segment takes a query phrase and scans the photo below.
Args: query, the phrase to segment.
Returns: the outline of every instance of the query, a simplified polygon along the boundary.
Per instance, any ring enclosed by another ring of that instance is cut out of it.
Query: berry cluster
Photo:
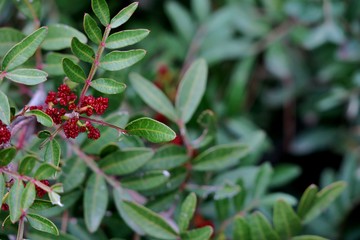
[[[92,116],[93,114],[102,115],[108,107],[108,98],[100,97],[96,98],[93,96],[84,96],[79,103],[76,103],[77,95],[65,84],[59,85],[58,92],[51,91],[49,92],[45,101],[45,106],[33,106],[29,109],[38,109],[43,111],[51,117],[55,124],[62,124],[64,132],[67,138],[76,138],[81,132],[87,132],[88,138],[94,140],[100,138],[100,131],[96,128],[88,121],[82,122],[79,118],[80,114],[85,114],[88,116]]]
[[[36,193],[39,198],[42,198],[47,192],[41,188],[36,185],[35,184]],[[50,186],[50,184],[48,180],[40,180],[40,182],[47,186]]]
[[[5,124],[0,120],[0,144],[2,144],[7,143],[10,139],[11,138],[11,134],[9,130]]]

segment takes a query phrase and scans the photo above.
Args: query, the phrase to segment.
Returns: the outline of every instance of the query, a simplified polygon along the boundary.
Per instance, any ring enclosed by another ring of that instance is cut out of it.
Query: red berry
[[[56,92],[50,91],[47,96],[46,100],[45,101],[46,104],[53,103],[53,104],[57,104],[57,99],[56,101],[57,96]]]
[[[9,142],[9,141],[11,137],[11,133],[5,124],[4,125],[0,119],[0,144],[3,144]]]
[[[93,126],[90,122],[86,122],[86,126],[88,131],[88,137],[89,139],[93,139],[95,140],[99,138],[100,138],[100,133],[99,129],[98,129],[94,127]]]
[[[42,198],[47,192],[41,188],[39,186],[35,185],[36,193],[39,198]],[[47,186],[50,186],[50,184],[48,180],[40,180],[40,182]]]
[[[174,140],[173,139],[171,143],[182,146],[183,144],[183,140],[181,136],[180,135],[176,135],[175,139]]]
[[[49,115],[53,120],[55,124],[61,124],[62,122],[62,121],[61,117],[65,115],[66,111],[65,109],[61,108],[60,110],[56,108],[49,108],[45,110],[45,113]]]
[[[1,208],[2,211],[8,211],[9,209],[9,207],[7,203],[2,203]]]
[[[77,118],[72,118],[68,120],[67,120],[64,125],[63,128],[65,134],[67,138],[75,138],[79,135],[80,131],[80,127],[77,124],[77,123],[79,119]]]
[[[154,118],[156,118],[154,119],[165,124],[168,123],[168,119],[163,115],[159,113],[157,113]]]
[[[213,230],[215,226],[214,224],[211,220],[207,219],[206,219],[201,215],[198,213],[196,213],[194,217],[194,226],[197,228],[206,227],[204,226],[209,226],[213,228]]]
[[[97,114],[102,115],[108,107],[108,98],[98,97],[96,100],[95,104],[93,106]]]
[[[161,65],[160,65],[158,69],[158,73],[163,76],[163,75],[167,74],[169,70],[167,65],[163,64]]]

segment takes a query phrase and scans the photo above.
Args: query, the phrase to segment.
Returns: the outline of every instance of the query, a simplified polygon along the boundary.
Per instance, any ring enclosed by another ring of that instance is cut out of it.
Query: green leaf
[[[0,57],[3,57],[6,53],[8,51],[16,44],[22,40],[26,36],[23,33],[15,29],[11,28],[3,27],[5,28],[0,28]]]
[[[215,171],[222,170],[235,164],[238,163],[241,158],[248,154],[248,147],[241,143],[233,143],[229,144],[218,145],[213,147],[206,150],[193,159],[193,170],[200,171]]]
[[[156,153],[155,153],[154,157],[152,157],[150,161],[147,162],[143,168],[145,170],[169,170],[182,165],[188,160],[188,157],[185,148],[178,145],[168,144],[157,149]]]
[[[127,149],[122,151],[118,151],[108,155],[100,161],[99,165],[102,170],[107,174],[122,175],[128,174],[134,172],[150,160],[154,153],[151,149],[145,148],[136,148],[132,149]]]
[[[25,156],[20,162],[19,167],[18,165],[18,170],[19,174],[23,175],[27,175],[27,176],[31,175],[32,171],[33,170],[35,166],[37,161],[39,161],[35,156],[29,155],[27,156]]]
[[[47,27],[41,27],[30,35],[25,38],[10,49],[4,57],[2,61],[2,68],[0,68],[4,71],[8,71],[13,69],[19,66],[28,60],[35,52],[39,46],[43,41],[45,38],[47,34]]]
[[[49,141],[46,147],[44,155],[44,161],[52,164],[57,167],[59,166],[60,160],[61,151],[59,143],[54,139],[50,141]]]
[[[170,19],[171,23],[180,37],[188,43],[190,43],[191,39],[192,39],[195,32],[195,28],[194,21],[191,17],[188,11],[176,1],[167,1],[165,7],[166,12],[169,19]]]
[[[81,41],[82,43],[86,43],[87,39],[85,35],[76,29],[70,26],[62,24],[52,24],[54,25],[49,25],[48,29],[48,33],[41,47],[46,50],[60,50],[71,47],[71,40],[75,37]]]
[[[35,116],[38,122],[44,126],[48,127],[52,127],[54,123],[53,122],[52,118],[48,115],[42,111],[38,110],[34,109],[36,110],[31,110],[26,112],[25,115],[28,116]]]
[[[63,70],[62,62],[64,58],[66,58],[70,59],[74,62],[79,62],[79,59],[72,55],[68,54],[62,54],[54,52],[50,52],[50,53],[46,55],[45,62],[45,63],[43,66],[43,70],[49,74],[51,76],[62,76],[65,74]]]
[[[85,33],[86,33],[90,40],[99,45],[102,40],[102,34],[101,30],[98,26],[96,22],[90,15],[86,13],[84,16],[84,21],[83,25]]]
[[[346,183],[342,181],[338,181],[331,184],[324,188],[320,191],[317,194],[314,204],[304,217],[304,222],[307,223],[314,219],[315,218],[323,212],[326,208],[330,206],[337,197],[343,192],[346,187]]]
[[[279,187],[289,183],[296,178],[301,174],[301,169],[298,165],[292,164],[280,164],[276,165],[273,172],[270,186],[273,187]]]
[[[64,192],[68,192],[79,186],[83,181],[86,177],[87,167],[83,160],[79,158],[74,158],[76,159],[70,159],[67,161],[65,163],[62,167],[62,174],[59,180],[59,182],[63,182]]]
[[[213,234],[213,230],[210,226],[207,226],[200,228],[189,231],[182,234],[181,235],[181,240],[208,240],[210,239],[212,234]]]
[[[329,239],[318,236],[312,235],[303,235],[301,236],[297,236],[290,239],[292,240],[329,240]]]
[[[210,15],[211,9],[211,4],[210,0],[192,0],[191,3],[192,9],[196,16],[199,21],[203,21]]]
[[[305,190],[305,191],[302,196],[297,210],[298,216],[302,219],[305,217],[308,212],[312,207],[316,199],[316,196],[318,192],[318,188],[316,185],[312,184]]]
[[[255,212],[250,218],[250,227],[251,235],[252,239],[261,240],[278,240],[280,239],[276,232],[271,228],[271,226],[265,216],[259,212]]]
[[[173,239],[178,239],[178,236],[176,232],[161,216],[139,204],[128,201],[122,201],[121,204],[124,210],[128,215],[130,219],[139,224],[139,226],[144,232],[150,236],[160,239],[170,240]]]
[[[122,189],[123,188],[114,188],[113,191],[113,195],[115,204],[119,214],[126,224],[134,231],[139,234],[144,235],[145,233],[140,227],[138,222],[136,222],[137,219],[130,218],[128,213],[125,211],[124,207],[123,200],[130,200],[132,199],[128,192],[127,191]]]
[[[86,76],[84,71],[80,66],[76,64],[71,60],[67,58],[65,58],[62,60],[62,64],[63,70],[67,77],[72,81],[78,83],[84,83],[86,79]]]
[[[221,188],[217,189],[214,196],[214,200],[230,199],[231,198],[235,197],[241,190],[240,186],[236,184],[231,183],[227,182],[229,183],[225,183]]]
[[[11,188],[10,190],[8,204],[9,202],[10,219],[12,223],[14,223],[18,221],[21,216],[22,213],[21,208],[21,197],[24,190],[24,186],[22,181],[20,180],[15,179],[14,183]]]
[[[92,8],[95,14],[100,21],[106,28],[110,21],[110,14],[108,6],[105,0],[92,0],[91,3]]]
[[[49,233],[57,236],[58,234],[59,236],[59,232],[55,224],[48,219],[39,215],[30,213],[28,213],[26,217],[33,228],[40,231]]]
[[[71,49],[74,55],[84,62],[93,63],[95,57],[95,53],[93,49],[89,46],[81,42],[76,37],[72,39],[71,44]]]
[[[92,81],[90,86],[100,92],[106,94],[117,94],[121,93],[126,89],[126,85],[124,83],[118,82],[112,79],[108,78],[100,78]]]
[[[152,83],[144,78],[140,75],[135,73],[131,73],[129,77],[132,85],[139,96],[143,101],[156,111],[162,114],[171,120],[175,122],[178,117],[173,105],[165,94],[160,90]]]
[[[145,50],[139,49],[135,49],[137,50],[121,51],[114,51],[109,53],[102,58],[100,62],[100,67],[104,68],[105,70],[112,71],[117,71],[129,67],[133,65],[139,61],[145,56],[146,52]]]
[[[47,78],[48,74],[46,72],[36,69],[16,69],[6,73],[5,77],[15,82],[27,85],[36,85],[43,82],[47,80]]]
[[[197,199],[195,193],[190,193],[185,199],[181,206],[180,213],[178,221],[178,224],[180,233],[181,233],[185,232],[188,228],[191,220],[192,219],[195,212],[197,201]]]
[[[127,30],[118,32],[111,35],[107,38],[106,43],[106,48],[113,49],[117,49],[132,45],[142,40],[148,35],[150,31],[146,29],[138,29],[134,30]]]
[[[17,151],[15,147],[8,147],[10,148],[1,149],[0,152],[0,167],[6,166],[13,160],[17,153]]]
[[[280,200],[275,203],[274,207],[274,211],[273,218],[274,227],[276,231],[282,239],[288,239],[292,236],[296,235],[301,229],[301,221],[294,211],[291,206],[284,201]]]
[[[93,173],[87,182],[84,195],[84,216],[85,222],[87,229],[91,232],[95,232],[98,228],[105,214],[108,202],[108,193],[106,183],[104,177],[98,174]]]
[[[0,119],[4,124],[9,125],[10,123],[10,107],[7,95],[5,94],[0,90]]]
[[[144,117],[135,120],[129,123],[125,128],[128,134],[143,137],[149,141],[154,143],[167,142],[172,140],[176,137],[176,133],[174,131],[164,124],[155,120],[154,120],[150,118]]]
[[[15,4],[18,10],[24,15],[28,18],[32,20],[36,20],[33,18],[38,18],[38,20],[41,16],[42,2],[43,1],[39,0],[26,1],[22,0],[20,1],[16,0],[12,0],[13,4]]]
[[[33,203],[35,199],[36,194],[35,187],[34,183],[30,182],[28,182],[23,192],[21,197],[21,201],[20,206],[23,211],[27,211]]]
[[[250,227],[248,223],[248,221],[246,221],[244,217],[236,217],[234,221],[233,234],[233,238],[234,240],[237,239],[241,240],[244,239],[251,239],[250,231]]]
[[[297,198],[292,195],[286,193],[278,192],[274,192],[276,193],[271,193],[264,195],[266,196],[261,197],[260,202],[261,205],[266,207],[270,207],[274,206],[275,203],[280,200],[284,201],[289,204],[289,205],[294,206],[296,205],[298,201]]]
[[[272,174],[272,168],[270,164],[268,163],[266,163],[262,165],[257,175],[256,180],[254,193],[254,197],[258,199],[259,199],[264,195],[267,190],[270,183],[271,178]]]
[[[110,22],[111,28],[116,28],[128,21],[128,20],[132,15],[138,6],[138,2],[134,2],[121,10]]]
[[[57,167],[50,163],[43,163],[36,171],[34,176],[35,176],[36,179],[42,180],[50,178],[54,176],[56,172],[60,170]]]
[[[133,176],[128,177],[124,177],[121,182],[123,187],[126,188],[138,191],[144,191],[148,190],[153,189],[165,183],[169,180],[170,174],[168,171],[164,170],[165,171],[152,171]]]
[[[207,79],[208,69],[206,62],[202,59],[199,59],[194,62],[191,65],[184,75],[180,83],[178,93],[176,97],[176,103],[175,103],[177,111],[184,123],[186,123],[190,120],[198,106],[205,92]]]

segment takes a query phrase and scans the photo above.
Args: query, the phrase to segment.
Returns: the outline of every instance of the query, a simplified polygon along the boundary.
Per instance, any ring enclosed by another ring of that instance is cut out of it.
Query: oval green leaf
[[[0,119],[4,124],[9,125],[10,123],[10,107],[7,95],[5,94],[0,90]]]
[[[242,217],[236,217],[234,221],[233,234],[233,239],[251,239],[250,231],[250,227],[248,221],[244,218],[246,217],[240,216]]]
[[[111,28],[116,28],[128,21],[128,20],[132,15],[138,6],[138,2],[134,2],[121,10],[110,22]]]
[[[212,227],[208,226],[206,226],[201,228],[200,228],[189,231],[182,234],[181,235],[181,240],[207,240],[211,239],[211,235],[213,234],[213,230]]]
[[[84,216],[85,222],[87,229],[91,232],[95,232],[98,228],[105,214],[108,202],[108,192],[105,180],[103,176],[93,173],[87,182],[84,195]]]
[[[126,85],[124,83],[118,82],[112,79],[108,78],[100,78],[92,81],[90,86],[100,92],[106,94],[117,94],[121,93],[126,89]]]
[[[164,170],[165,171],[154,171],[143,173],[139,175],[132,176],[128,177],[124,177],[121,182],[123,187],[126,188],[138,191],[143,191],[152,189],[157,187],[167,182],[170,176],[170,174],[168,171]]]
[[[195,212],[197,201],[197,199],[195,193],[190,193],[185,199],[181,206],[179,218],[178,223],[180,233],[181,233],[185,232],[188,228],[191,220]]]
[[[147,162],[143,168],[145,170],[169,170],[182,165],[188,160],[188,155],[187,157],[186,149],[183,147],[178,145],[168,144],[170,145],[165,145],[159,148],[156,152],[154,156],[151,160]]]
[[[125,128],[128,134],[142,137],[153,143],[167,142],[172,140],[176,137],[176,133],[174,131],[164,124],[155,120],[154,120],[150,118],[144,117],[135,120],[129,123]]]
[[[81,60],[89,63],[93,63],[95,55],[95,53],[93,49],[89,46],[85,44],[80,41],[76,37],[72,39],[71,44],[71,49],[74,55],[80,59]]]
[[[307,213],[304,218],[304,222],[307,223],[314,219],[315,218],[323,212],[326,208],[330,206],[337,197],[343,192],[346,187],[346,182],[342,181],[338,181],[331,184],[327,186],[317,193],[316,199],[313,205],[309,211]]]
[[[184,123],[186,123],[190,120],[198,106],[205,92],[207,80],[208,68],[205,60],[201,59],[194,61],[184,75],[180,83],[178,92],[176,97],[176,101],[175,103],[177,111]]]
[[[277,234],[272,228],[270,224],[266,218],[263,214],[257,211],[258,212],[253,213],[251,217],[250,218],[250,230],[252,239],[263,240],[270,240],[268,239],[275,240],[280,240],[279,236]]]
[[[302,226],[300,218],[297,216],[293,209],[289,204],[282,200],[280,200],[275,203],[274,207],[274,211],[273,218],[274,227],[276,231],[282,239],[288,239],[295,235],[300,231]]]
[[[60,170],[55,166],[52,164],[48,163],[44,163],[40,165],[40,166],[36,171],[34,175],[36,179],[41,180],[50,178],[54,176],[56,172]]]
[[[26,217],[33,228],[40,231],[49,233],[57,236],[59,233],[58,229],[55,224],[48,219],[39,215],[31,213],[28,213]]]
[[[305,190],[300,200],[300,202],[298,206],[297,212],[300,218],[303,219],[306,215],[313,205],[316,199],[316,196],[318,192],[318,188],[316,185],[312,184]]]
[[[37,156],[27,155],[29,156],[25,156],[20,162],[18,169],[19,174],[23,175],[27,175],[27,176],[31,175],[32,172],[35,166],[37,161],[40,161],[35,157]]]
[[[107,174],[122,175],[128,174],[134,172],[150,160],[154,153],[151,149],[145,148],[132,148],[134,149],[129,149],[122,151],[118,151],[108,155],[100,161],[99,165],[103,171]]]
[[[86,78],[86,76],[84,71],[80,66],[76,64],[71,60],[67,58],[64,58],[62,62],[63,71],[70,80],[77,83],[84,83]]]
[[[92,0],[91,3],[92,8],[95,14],[100,21],[105,27],[109,24],[110,20],[110,14],[109,10],[108,5],[105,0]]]
[[[24,186],[22,181],[16,179],[10,190],[8,204],[9,202],[10,219],[12,223],[14,223],[18,221],[21,216],[22,213],[21,208],[21,200],[22,194],[24,190]]]
[[[84,16],[84,21],[83,25],[85,33],[86,33],[90,40],[99,45],[102,40],[102,34],[101,30],[98,26],[96,22],[90,15],[86,13]]]
[[[87,43],[87,39],[85,35],[76,29],[70,26],[62,24],[52,24],[54,25],[49,25],[48,29],[48,33],[43,43],[42,44],[42,48],[46,50],[61,50],[67,48],[69,48],[71,45],[72,38],[76,37],[77,38],[83,43]]]
[[[218,145],[210,148],[198,155],[193,161],[193,170],[200,171],[216,171],[224,169],[235,164],[243,157],[248,154],[248,147],[241,143],[233,143],[229,144]]]
[[[17,152],[15,147],[8,147],[10,148],[1,149],[0,152],[0,167],[6,166],[13,160],[16,155]]]
[[[58,167],[60,160],[61,151],[59,143],[54,139],[50,141],[49,141],[46,146],[44,156],[44,161],[52,164],[57,167]]]
[[[16,69],[7,73],[5,77],[11,80],[11,81],[27,85],[35,85],[43,82],[47,80],[47,78],[48,74],[46,72],[36,69]]]
[[[168,224],[166,220],[159,215],[143,206],[133,202],[127,201],[122,201],[121,204],[123,209],[126,213],[130,219],[137,223],[144,232],[150,236],[160,239],[172,240],[178,239],[178,235],[174,229]]]
[[[45,38],[47,34],[47,27],[41,27],[30,35],[25,38],[20,42],[11,48],[4,57],[2,61],[2,70],[7,71],[13,69],[27,61],[35,52]]]
[[[53,122],[52,118],[48,115],[42,111],[38,110],[34,109],[36,110],[31,110],[25,113],[26,116],[35,116],[38,122],[44,126],[48,127],[52,127],[54,123]]]
[[[33,203],[35,199],[36,193],[35,187],[34,183],[30,182],[28,182],[23,192],[21,197],[21,201],[20,205],[22,210],[25,211],[27,211]]]
[[[146,29],[138,29],[134,30],[127,30],[118,32],[111,35],[107,38],[106,43],[106,48],[113,49],[117,49],[132,45],[142,40],[148,35],[150,31]]]
[[[100,67],[104,68],[105,70],[112,71],[117,71],[129,67],[133,65],[139,61],[145,56],[146,52],[147,51],[140,49],[136,49],[138,50],[122,51],[114,51],[109,53],[102,58],[100,62]]]
[[[22,40],[25,36],[23,33],[15,29],[11,28],[3,27],[5,28],[0,28],[0,57],[3,57],[6,53],[8,51],[16,44]]]
[[[130,73],[130,79],[131,83],[135,90],[143,101],[156,111],[162,114],[174,122],[178,119],[177,114],[173,105],[165,94],[152,83],[140,75],[135,73]]]

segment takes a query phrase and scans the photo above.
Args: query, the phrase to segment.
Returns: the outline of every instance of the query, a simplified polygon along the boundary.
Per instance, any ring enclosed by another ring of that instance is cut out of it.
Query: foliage
[[[7,27],[0,27],[0,155],[1,239],[52,239],[293,239],[353,239],[357,232],[341,233],[342,223],[359,198],[357,171],[356,133],[350,130],[356,126],[358,112],[357,69],[347,62],[356,62],[356,17],[358,13],[335,1],[242,1],[190,0],[189,4],[170,0],[163,3],[165,15],[146,14],[146,8],[156,11],[154,7],[141,2],[128,4],[110,0],[92,0],[88,2],[29,0],[0,0],[0,24]],[[329,170],[323,172],[319,186],[314,184],[294,192],[286,188],[303,171],[299,165],[291,163],[271,163],[263,157],[280,136],[288,153],[301,156],[331,146],[346,156],[339,173]],[[346,118],[351,123],[340,129],[315,122],[342,117],[341,108],[347,105]],[[283,133],[272,136],[272,124],[278,120],[275,113],[280,108],[284,112]],[[313,89],[312,73],[323,87]],[[295,133],[295,120],[304,121],[304,126]],[[342,21],[348,21],[348,33],[341,27]],[[295,112],[295,103],[300,100],[300,113]],[[350,83],[342,79],[349,74],[353,76]],[[171,25],[159,24],[165,18]],[[345,19],[341,18],[346,12],[352,13]],[[338,143],[339,135],[347,141]],[[314,66],[307,66],[307,57]],[[83,16],[80,24],[78,16]]]

